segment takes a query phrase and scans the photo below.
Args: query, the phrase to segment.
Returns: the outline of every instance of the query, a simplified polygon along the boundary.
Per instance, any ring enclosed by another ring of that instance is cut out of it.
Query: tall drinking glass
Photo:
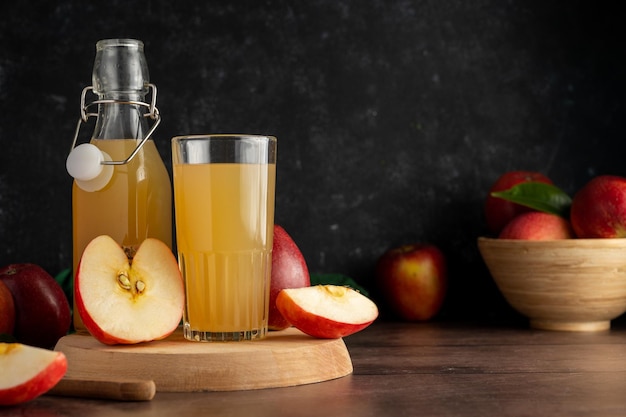
[[[196,135],[173,137],[172,152],[176,233],[179,264],[185,281],[186,301],[183,319],[185,339],[197,341],[216,341],[261,339],[267,335],[274,214],[276,162],[276,137],[249,135]]]

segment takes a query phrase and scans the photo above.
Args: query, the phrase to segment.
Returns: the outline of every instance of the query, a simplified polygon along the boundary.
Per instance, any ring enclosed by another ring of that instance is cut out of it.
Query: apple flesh
[[[274,225],[272,260],[268,324],[268,328],[275,331],[287,328],[291,325],[280,312],[276,305],[276,299],[280,291],[287,288],[298,288],[310,286],[310,275],[304,257],[296,244],[288,233],[280,225]]]
[[[529,211],[534,211],[531,208],[492,196],[492,192],[504,191],[509,189],[518,184],[525,182],[540,182],[548,184],[553,184],[549,178],[539,172],[527,171],[511,171],[505,173],[496,180],[489,190],[485,203],[484,210],[487,227],[491,233],[497,236],[509,222],[520,214]]]
[[[67,334],[71,324],[71,313],[69,303],[61,287],[50,274],[38,265],[25,263],[27,264],[12,264],[0,269],[0,279],[12,293],[15,309],[15,325],[13,334],[20,343],[45,348],[52,348],[61,337]]]
[[[499,235],[500,239],[540,240],[550,240],[569,239],[575,237],[574,232],[569,222],[560,216],[543,212],[526,212],[518,216],[509,222]]]
[[[17,343],[0,343],[0,391],[0,405],[14,405],[29,401],[45,393],[57,384],[67,372],[67,360],[63,353]]]
[[[609,175],[603,175],[594,178],[579,190],[573,197],[570,212],[570,221],[577,237],[582,238],[621,238],[626,237],[626,178]]]
[[[130,344],[163,339],[172,333],[181,321],[185,298],[183,282],[177,262],[169,247],[159,240],[151,238],[144,240],[130,261],[122,247],[109,236],[103,235],[92,240],[86,247],[80,260],[75,279],[75,295],[77,310],[87,329],[99,342],[106,344]]]
[[[370,325],[378,316],[378,309],[375,303],[360,293],[348,287],[331,285],[316,285],[302,288],[283,289],[279,293],[276,300],[277,307],[281,313],[294,327],[311,336],[319,338],[337,338],[344,337],[359,331]]]
[[[387,308],[398,318],[408,321],[427,321],[434,317],[442,307],[447,290],[447,270],[445,258],[442,253],[435,245],[418,243],[405,245],[386,251],[377,261],[375,272],[375,281]]]
[[[14,330],[15,322],[15,307],[13,297],[8,287],[0,280],[0,334],[7,334],[12,335]]]

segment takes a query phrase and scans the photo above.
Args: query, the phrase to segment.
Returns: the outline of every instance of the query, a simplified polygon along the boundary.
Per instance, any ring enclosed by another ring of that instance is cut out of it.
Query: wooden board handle
[[[109,379],[103,380],[70,378],[63,378],[47,393],[51,395],[105,399],[124,401],[149,401],[155,396],[156,388],[154,381],[150,380],[133,380],[125,379],[115,380]]]

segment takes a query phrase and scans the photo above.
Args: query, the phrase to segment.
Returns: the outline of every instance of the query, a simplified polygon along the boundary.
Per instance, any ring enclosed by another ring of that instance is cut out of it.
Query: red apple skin
[[[416,243],[402,246],[388,250],[378,260],[376,265],[375,276],[377,287],[388,309],[397,317],[406,321],[427,321],[433,318],[440,310],[444,301],[447,290],[447,265],[443,254],[435,245],[429,244]]]
[[[137,342],[133,341],[118,337],[113,337],[103,330],[91,317],[87,312],[81,292],[77,290],[78,286],[76,284],[81,277],[77,273],[75,280],[75,285],[74,298],[76,302],[76,309],[81,318],[85,327],[94,338],[100,342],[107,345],[128,344],[133,344]],[[80,271],[80,260],[77,271]]]
[[[159,335],[147,339],[127,338],[123,337],[118,334],[110,334],[94,320],[87,310],[84,297],[81,291],[83,278],[83,265],[86,256],[91,256],[92,252],[91,245],[98,244],[98,252],[103,253],[104,247],[99,241],[103,241],[123,254],[123,249],[109,236],[102,235],[93,239],[85,249],[79,262],[75,278],[74,295],[77,310],[86,328],[93,337],[100,342],[107,345],[128,344],[128,345],[164,339],[175,331],[181,319],[184,301],[184,284],[174,255],[163,242],[153,238],[149,238],[143,241],[133,259],[132,268],[125,257],[124,267],[131,269],[141,263],[142,267],[148,263],[159,263],[153,258],[158,255],[158,261],[163,263],[159,266],[164,269],[170,268],[176,271],[176,285],[180,286],[181,301],[179,314],[170,328]],[[150,255],[144,254],[150,249],[144,249],[148,246],[152,248]],[[104,293],[101,297],[110,297],[111,293]],[[154,256],[149,261],[145,260],[146,256]],[[120,319],[127,320],[127,316]],[[173,294],[169,293],[171,299]]]
[[[59,382],[67,372],[67,360],[65,355],[61,352],[56,352],[57,356],[47,367],[31,379],[19,385],[2,390],[0,388],[0,405],[7,406],[20,404],[34,399],[47,392]]]
[[[20,343],[48,349],[54,347],[57,341],[69,331],[71,319],[71,315],[69,303],[62,289],[52,276],[39,266],[34,264],[24,263],[26,264],[13,264],[0,268],[0,279],[9,289],[13,296],[16,313],[14,336]]]
[[[310,276],[306,262],[300,250],[289,234],[279,225],[275,225],[274,228],[270,291],[268,326],[268,330],[278,331],[290,327],[291,323],[285,319],[276,306],[276,298],[281,290],[287,288],[298,288],[310,286]]]
[[[91,317],[87,312],[82,296],[77,290],[74,294],[76,301],[77,311],[83,321],[83,323],[93,337],[101,343],[108,345],[113,345],[124,344],[128,345],[137,344],[137,340],[126,339],[122,337],[111,335],[101,328]],[[154,340],[161,340],[167,337],[177,329],[173,327],[170,332],[164,334],[160,337],[153,339]],[[80,270],[80,261],[78,270]],[[145,340],[142,342],[146,342],[149,340]]]
[[[579,190],[573,197],[570,212],[570,220],[576,236],[580,238],[621,238],[626,237],[626,178],[610,175],[602,175],[594,178]]]
[[[93,337],[100,342],[107,345],[128,344],[136,344],[138,341],[126,339],[119,337],[115,337],[109,334],[102,329],[87,313],[81,298],[79,303],[77,299],[77,310],[81,317],[85,326]],[[76,293],[75,297],[80,297],[80,295]],[[162,336],[164,338],[170,334]]]
[[[15,324],[15,307],[13,297],[9,289],[4,282],[0,280],[0,334],[7,334],[12,335],[14,330]]]
[[[509,189],[518,184],[525,182],[540,182],[548,184],[554,184],[551,180],[542,173],[530,171],[510,171],[499,177],[491,187],[485,202],[484,211],[488,230],[494,235],[498,235],[506,225],[515,217],[524,212],[533,211],[531,208],[507,201],[503,199],[491,196],[492,192],[504,191]]]
[[[569,222],[562,217],[556,215],[543,212],[534,211],[521,214],[509,222],[502,231],[499,236],[500,239],[537,240],[549,240],[570,239],[575,237],[574,232]]]
[[[357,325],[337,322],[327,318],[311,315],[311,314],[295,304],[287,305],[288,301],[279,295],[276,302],[281,305],[283,309],[290,309],[293,323],[297,323],[296,328],[313,337],[320,338],[331,339],[344,337],[357,332],[369,326],[374,321],[359,324]]]
[[[285,291],[280,291],[275,302],[277,306],[297,329],[313,337],[327,339],[334,339],[348,336],[357,332],[367,327],[372,324],[376,317],[371,320],[359,323],[349,323],[341,322],[315,314],[300,307]]]

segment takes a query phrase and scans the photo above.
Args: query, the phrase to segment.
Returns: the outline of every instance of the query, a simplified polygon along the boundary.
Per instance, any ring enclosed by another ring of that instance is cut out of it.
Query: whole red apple
[[[522,182],[542,182],[548,184],[553,184],[551,180],[544,175],[538,172],[528,171],[510,171],[499,177],[489,190],[485,203],[484,210],[487,226],[490,232],[496,235],[500,233],[506,224],[519,214],[534,210],[528,207],[505,200],[501,198],[493,197],[491,193],[499,191],[505,191]]]
[[[43,348],[52,348],[61,337],[67,334],[70,327],[71,315],[68,301],[60,285],[41,266],[25,263],[27,264],[13,264],[0,268],[0,279],[8,287],[12,294],[15,306],[16,314],[14,333],[15,338],[21,343]]]
[[[570,212],[570,220],[576,235],[580,238],[621,238],[626,237],[626,178],[609,175],[602,175],[594,178],[590,181],[573,196]]]
[[[276,305],[276,299],[279,293],[282,289],[286,289],[306,287],[310,287],[310,275],[304,257],[296,244],[288,233],[280,225],[275,225],[273,239],[272,266],[271,272],[268,328],[271,330],[282,330],[289,327],[290,323],[284,317],[278,309]]]
[[[509,222],[500,233],[499,238],[504,239],[539,240],[549,240],[568,239],[576,237],[569,222],[565,219],[557,215],[536,211],[531,211],[519,215]]]
[[[10,291],[6,285],[0,280],[0,334],[13,334],[15,322],[15,307],[13,297]]]
[[[441,251],[435,246],[431,244],[411,244],[388,250],[380,257],[377,263],[375,273],[377,286],[388,308],[399,318],[409,321],[425,321],[434,317],[440,309],[443,303],[447,288],[447,269],[445,259]]]

